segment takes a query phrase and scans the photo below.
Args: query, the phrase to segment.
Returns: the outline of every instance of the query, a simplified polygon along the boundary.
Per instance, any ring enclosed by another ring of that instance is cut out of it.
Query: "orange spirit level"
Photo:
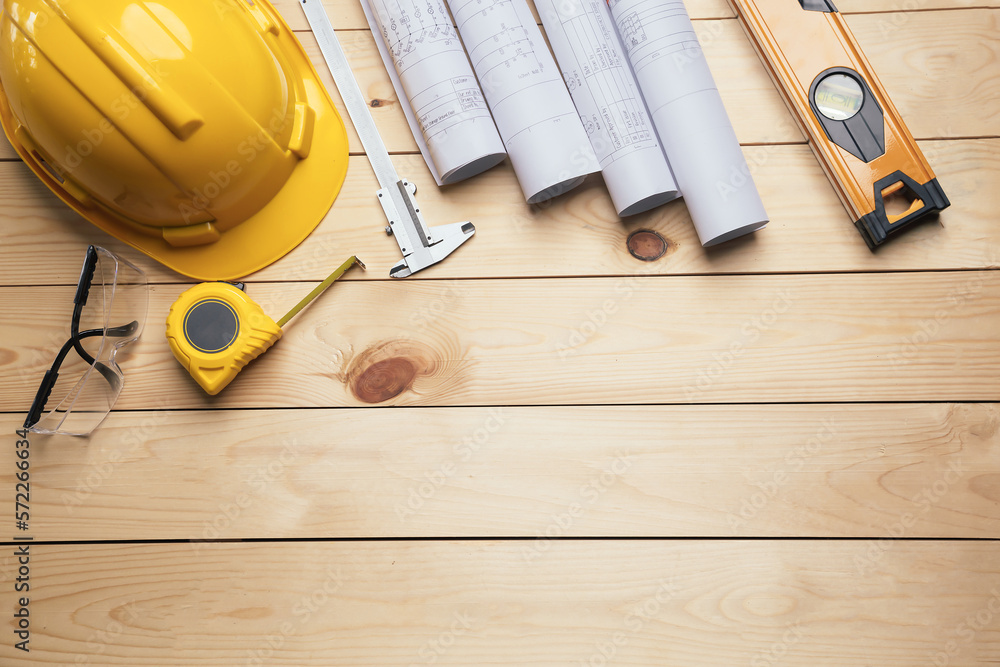
[[[813,150],[872,251],[886,239],[926,215],[950,206],[931,168],[906,127],[847,26],[830,0],[730,0],[747,34],[796,119],[807,136]]]

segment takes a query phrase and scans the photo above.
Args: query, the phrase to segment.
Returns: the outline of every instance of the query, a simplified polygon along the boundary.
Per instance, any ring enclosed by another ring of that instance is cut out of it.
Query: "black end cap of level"
[[[950,206],[950,201],[935,177],[924,184],[918,184],[900,171],[879,180],[874,187],[875,191],[876,209],[871,213],[867,214],[855,222],[856,227],[864,239],[870,250],[874,251],[876,247],[885,242],[890,236],[894,235],[930,214],[939,212]],[[901,181],[923,202],[924,206],[904,218],[893,223],[889,222],[881,192],[887,187]]]
[[[799,0],[801,7],[807,11],[815,11],[827,13],[837,12],[838,11],[831,0]]]

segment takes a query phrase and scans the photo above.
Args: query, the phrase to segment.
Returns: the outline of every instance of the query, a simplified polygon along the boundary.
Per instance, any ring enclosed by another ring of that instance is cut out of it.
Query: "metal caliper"
[[[390,278],[405,278],[444,259],[475,234],[475,226],[470,222],[460,222],[427,228],[415,199],[416,186],[398,175],[372,118],[367,103],[353,74],[321,0],[299,0],[364,148],[380,186],[377,196],[389,223],[385,232],[394,236],[404,259],[390,269]]]

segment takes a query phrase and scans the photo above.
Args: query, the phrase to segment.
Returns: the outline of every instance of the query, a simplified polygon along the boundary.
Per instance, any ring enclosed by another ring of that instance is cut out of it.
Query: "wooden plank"
[[[995,39],[1000,14],[994,10],[964,10],[945,12],[922,12],[898,15],[867,14],[851,17],[850,25],[915,137],[921,138],[1000,136],[1000,46]],[[803,140],[736,20],[699,21],[697,31],[739,138],[746,144],[799,142]],[[377,105],[372,107],[376,123],[390,152],[411,152],[417,150],[369,30],[346,30],[338,33],[363,93]],[[352,153],[363,152],[313,36],[307,32],[299,34],[348,126]],[[955,107],[981,109],[982,114],[954,114]],[[0,160],[14,157],[8,147],[0,148]],[[361,11],[356,3],[343,5]],[[290,8],[299,13],[297,2]]]
[[[896,17],[901,16],[908,16],[921,11],[943,9],[952,9],[993,8],[1000,7],[1000,1],[996,0],[837,0],[836,5],[843,14],[874,13],[885,13],[889,14],[883,19],[892,27],[899,27],[901,23],[905,23],[905,19]]]
[[[467,219],[477,223],[478,236],[443,262],[408,280],[436,278],[710,273],[749,273],[793,271],[880,271],[995,267],[1000,261],[1000,229],[994,221],[1000,206],[1000,140],[926,142],[922,143],[953,205],[938,220],[921,224],[872,253],[866,247],[811,152],[804,146],[749,147],[745,150],[772,221],[762,232],[709,251],[700,247],[683,202],[676,202],[622,222],[615,213],[603,183],[596,178],[546,207],[525,206],[510,166],[502,166],[469,182],[442,190],[434,186],[417,156],[396,156],[395,162],[403,173],[418,173],[419,198],[431,225]],[[85,244],[95,242],[135,260],[154,282],[175,282],[184,279],[86,223],[54,197],[21,164],[0,164],[0,199],[4,200],[5,240],[0,246],[0,285],[75,284]],[[363,157],[353,158],[345,186],[326,220],[298,249],[253,277],[259,280],[320,280],[345,256],[356,253],[367,262],[369,272],[350,272],[344,280],[383,280],[398,259],[398,246],[382,232],[383,216],[373,196],[377,183]],[[640,229],[654,229],[670,243],[669,253],[654,263],[639,262],[627,250],[628,235]]]
[[[919,10],[976,8],[983,7],[1000,7],[1000,1],[996,0],[841,0],[835,4],[843,14],[864,13],[888,13],[884,20],[892,27],[897,27],[902,19],[892,18],[896,15],[908,16]],[[368,28],[361,6],[356,3],[345,3],[334,0],[323,0],[332,23],[339,30]],[[734,14],[727,0],[686,0],[685,5],[693,20],[732,18]],[[297,31],[307,31],[309,26],[296,0],[273,0],[273,4],[281,13],[287,22]],[[534,13],[534,2],[527,0]]]
[[[863,14],[849,17],[850,27],[912,134],[918,139],[1000,136],[1000,42],[994,38],[1000,31],[1000,12],[994,9],[921,12],[902,14]],[[697,29],[702,46],[738,137],[745,144],[804,141],[736,19],[698,22]],[[954,108],[982,108],[983,114],[955,114]]]
[[[222,395],[209,399],[173,358],[164,339],[164,315],[185,285],[154,286],[143,339],[120,358],[129,380],[118,405],[120,409],[409,405],[508,405],[751,402],[996,401],[1000,396],[1000,271],[939,273],[777,276],[658,277],[528,280],[346,282],[290,324],[282,341],[249,368]],[[22,412],[65,335],[73,290],[62,287],[0,288],[0,325],[6,331],[2,345],[7,380],[0,388],[0,410]],[[308,283],[252,284],[249,292],[269,314],[283,313],[308,291]]]
[[[1000,12],[989,9],[923,12],[902,15],[905,20],[893,21],[895,15],[865,14],[850,17],[850,26],[913,135],[919,139],[1000,136],[1000,43],[994,38],[1000,29]],[[746,144],[804,141],[736,19],[698,22],[697,32],[739,139]],[[393,152],[417,150],[369,31],[340,32],[356,77],[365,95],[379,103],[375,113],[388,148]],[[336,97],[337,93],[311,33],[302,33],[301,38],[327,85]],[[980,108],[983,114],[954,114],[954,108]],[[357,142],[352,142],[352,151],[361,152]]]
[[[335,0],[323,0],[332,23],[338,30],[357,29],[367,29],[368,25],[360,4],[339,2]],[[726,0],[689,0],[685,3],[692,19],[721,18],[729,18],[735,16]],[[273,0],[273,5],[277,8],[288,23],[297,31],[309,31],[309,26],[297,0]],[[537,19],[537,12],[532,1],[527,1]]]
[[[725,664],[861,667],[929,664],[940,655],[951,665],[991,665],[1000,660],[1000,552],[994,542],[825,541],[601,541],[564,541],[105,545],[29,546],[31,664],[172,665],[453,665],[510,664],[539,666],[604,664],[710,666]],[[0,648],[2,660],[23,663],[26,655],[16,650],[11,618]],[[0,593],[7,614],[19,608],[10,583]],[[12,545],[5,555],[8,577],[14,578],[17,566]]]
[[[990,538],[1000,534],[1000,463],[994,453],[1000,444],[1000,410],[994,404],[891,404],[887,405],[663,406],[261,411],[175,411],[115,413],[85,445],[72,438],[31,436],[31,535],[37,540],[203,540],[264,538],[534,537],[555,530],[562,537],[892,537]],[[5,507],[15,505],[15,446],[0,447],[0,496]],[[20,426],[15,415],[3,418],[5,434]]]
[[[1000,32],[1000,12],[995,9],[977,9],[951,12],[921,12],[899,15],[858,15],[847,19],[851,29],[911,132],[918,138],[938,138],[980,136],[997,136],[1000,132],[1000,40],[995,39]],[[954,113],[957,108],[982,109],[982,113]],[[949,25],[947,38],[942,35],[942,26],[945,22]]]

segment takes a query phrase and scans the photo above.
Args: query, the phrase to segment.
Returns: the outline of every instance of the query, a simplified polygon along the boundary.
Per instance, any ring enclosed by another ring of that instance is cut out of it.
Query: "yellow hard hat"
[[[179,272],[200,280],[234,280],[278,260],[307,237],[329,211],[346,175],[348,154],[346,130],[327,92],[293,32],[266,0],[177,0],[163,3],[136,0],[4,0],[0,17],[0,117],[5,133],[26,164],[65,202],[93,224]]]

